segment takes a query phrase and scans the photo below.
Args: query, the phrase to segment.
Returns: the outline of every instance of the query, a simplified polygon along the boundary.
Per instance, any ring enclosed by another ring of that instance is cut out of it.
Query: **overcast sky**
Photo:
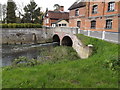
[[[49,10],[53,10],[53,8],[54,4],[58,4],[65,7],[65,11],[69,10],[67,9],[77,0],[34,0],[38,5],[38,6],[43,8],[41,9],[45,11],[47,7]],[[29,3],[31,1],[29,0],[12,0],[15,1],[16,4],[20,3],[18,4],[22,6],[22,3],[25,5]],[[4,4],[2,3],[7,3],[7,0],[0,0],[0,3]]]

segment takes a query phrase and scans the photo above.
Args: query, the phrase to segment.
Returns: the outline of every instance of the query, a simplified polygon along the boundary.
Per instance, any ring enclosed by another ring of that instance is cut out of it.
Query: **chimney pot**
[[[64,11],[64,6],[60,6],[60,11]]]

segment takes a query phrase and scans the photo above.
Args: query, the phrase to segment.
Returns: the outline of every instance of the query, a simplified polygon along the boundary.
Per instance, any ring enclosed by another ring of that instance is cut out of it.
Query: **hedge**
[[[19,23],[21,24],[15,23],[11,23],[7,24],[0,24],[0,27],[3,28],[41,28],[43,26],[41,24],[37,24],[27,23]]]

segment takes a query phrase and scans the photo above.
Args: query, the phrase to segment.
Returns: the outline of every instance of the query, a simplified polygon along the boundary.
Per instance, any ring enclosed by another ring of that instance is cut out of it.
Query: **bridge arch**
[[[53,37],[53,42],[58,42],[58,45],[60,45],[60,39],[58,35],[56,33]]]
[[[71,46],[72,48],[73,43],[72,39],[68,36],[64,36],[61,43],[63,46]]]

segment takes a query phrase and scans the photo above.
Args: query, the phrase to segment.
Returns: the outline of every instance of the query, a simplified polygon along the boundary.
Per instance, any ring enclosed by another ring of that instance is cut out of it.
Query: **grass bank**
[[[116,61],[118,57],[118,45],[116,44],[108,43],[108,42],[92,38],[89,38],[85,36],[81,35],[77,35],[80,40],[86,45],[91,44],[93,44],[94,48],[94,50],[93,55],[89,58],[85,60],[78,59],[74,51],[75,50],[70,49],[70,47],[57,47],[54,49],[54,53],[48,55],[51,59],[54,58],[53,63],[46,63],[39,65],[38,65],[31,67],[25,67],[7,68],[9,67],[3,68],[3,88],[118,88],[118,73],[114,71],[119,67],[115,67],[113,62],[111,61]],[[116,65],[117,66],[118,64],[115,63]],[[72,53],[72,54],[70,53],[71,51]],[[65,53],[63,52],[66,51]],[[112,66],[111,64],[112,62]]]

